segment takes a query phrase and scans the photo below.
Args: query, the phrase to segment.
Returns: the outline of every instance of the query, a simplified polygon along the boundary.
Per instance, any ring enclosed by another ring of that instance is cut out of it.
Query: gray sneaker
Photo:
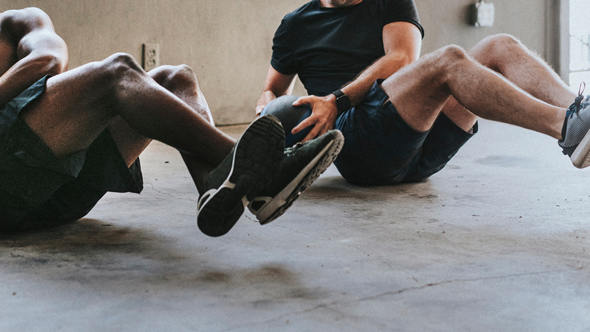
[[[263,116],[253,121],[240,138],[230,153],[217,168],[213,170],[206,181],[207,191],[200,197],[197,206],[197,218],[198,226],[203,233],[209,236],[216,237],[226,234],[232,228],[243,213],[246,206],[273,180],[283,156],[285,135],[279,120],[273,116]]]
[[[333,130],[321,136],[305,143],[298,143],[292,147],[285,149],[284,157],[280,164],[279,169],[274,179],[261,194],[254,198],[248,206],[249,210],[256,216],[261,225],[267,224],[282,215],[293,203],[307,187],[311,184],[328,168],[338,155],[344,143],[344,138],[341,132],[337,130]]]
[[[569,156],[574,166],[578,168],[584,168],[590,166],[590,96],[585,97],[580,93],[573,104],[568,109],[562,132],[562,139],[558,143],[563,150],[564,154]]]

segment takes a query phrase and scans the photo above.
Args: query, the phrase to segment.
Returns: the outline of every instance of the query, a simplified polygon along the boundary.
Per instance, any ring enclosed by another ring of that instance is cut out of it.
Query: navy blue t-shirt
[[[270,65],[279,72],[286,75],[297,74],[310,95],[325,96],[338,89],[355,78],[361,72],[385,54],[383,42],[383,27],[389,23],[403,21],[416,25],[424,36],[423,29],[419,22],[419,18],[414,0],[365,0],[356,5],[339,8],[322,8],[319,0],[312,1],[285,16],[275,34],[273,41],[273,53]]]

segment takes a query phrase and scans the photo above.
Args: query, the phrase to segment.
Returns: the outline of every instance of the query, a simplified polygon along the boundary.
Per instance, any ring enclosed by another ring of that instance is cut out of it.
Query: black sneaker
[[[298,143],[292,147],[285,149],[285,156],[274,179],[262,193],[252,200],[248,207],[251,212],[256,216],[262,226],[276,219],[286,211],[307,187],[323,173],[336,158],[344,143],[344,138],[341,132],[337,130],[333,130],[315,139],[304,143]]]
[[[569,156],[574,166],[580,168],[584,168],[590,166],[590,96],[584,97],[581,92],[574,103],[568,109],[562,133],[562,139],[558,142],[564,153]]]
[[[263,116],[253,121],[240,138],[230,153],[217,168],[212,171],[206,182],[207,187],[211,188],[200,197],[197,206],[197,218],[198,226],[203,233],[209,236],[216,237],[226,234],[243,214],[245,206],[253,199],[260,194],[265,187],[273,180],[283,156],[285,135],[279,120],[272,116]]]

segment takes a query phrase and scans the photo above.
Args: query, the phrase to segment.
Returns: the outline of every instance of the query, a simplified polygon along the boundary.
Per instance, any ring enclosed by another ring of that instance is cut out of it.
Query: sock
[[[569,117],[569,112],[567,112],[565,117],[563,126],[561,134],[562,134],[562,140],[560,141],[565,141],[566,133],[567,129],[567,125]]]

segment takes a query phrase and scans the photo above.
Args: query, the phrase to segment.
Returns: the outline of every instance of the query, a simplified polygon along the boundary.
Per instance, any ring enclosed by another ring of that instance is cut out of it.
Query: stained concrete
[[[226,237],[209,238],[200,233],[195,222],[196,191],[177,153],[159,143],[151,146],[143,158],[146,187],[143,194],[109,194],[87,218],[71,225],[38,233],[0,236],[0,331],[405,331],[590,331],[590,272],[589,171],[575,170],[550,138],[505,125],[483,121],[481,132],[457,155],[445,170],[423,183],[367,188],[348,185],[332,166],[283,217],[264,227],[254,222],[252,215],[245,215]],[[236,136],[244,127],[226,128]]]

